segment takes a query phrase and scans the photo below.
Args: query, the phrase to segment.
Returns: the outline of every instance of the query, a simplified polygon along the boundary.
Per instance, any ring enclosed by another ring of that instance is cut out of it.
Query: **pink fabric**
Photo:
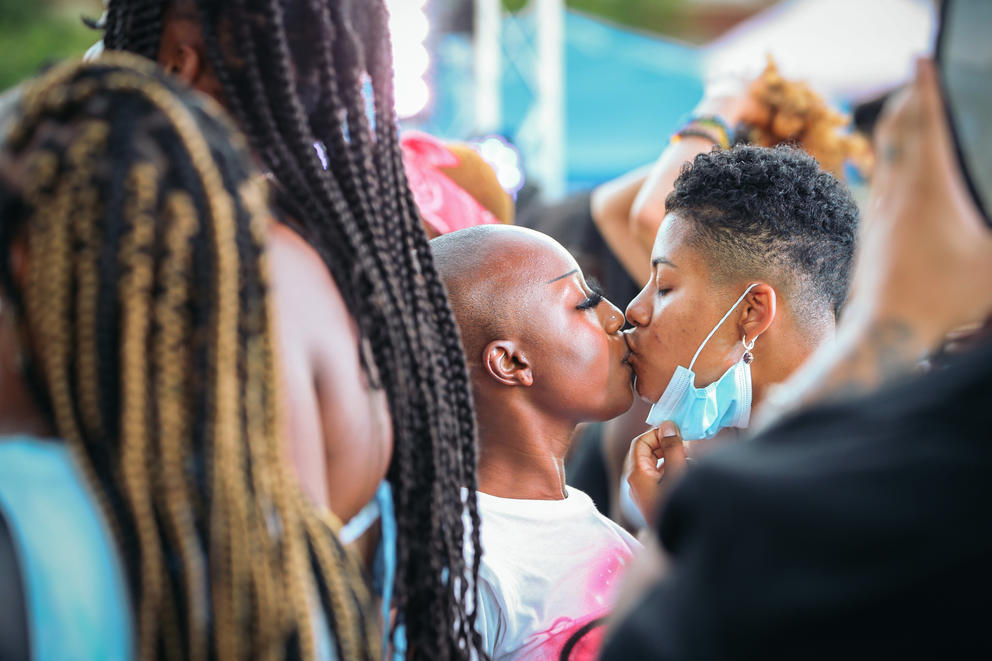
[[[600,560],[590,567],[583,594],[587,615],[579,618],[560,617],[546,630],[535,633],[528,639],[529,661],[556,661],[560,658],[566,644],[585,627],[590,626],[589,631],[575,641],[568,657],[570,661],[595,661],[602,647],[606,626],[605,618],[609,615],[615,602],[623,573],[632,562],[633,554],[625,547],[620,546],[607,550]]]
[[[435,138],[422,132],[410,131],[401,135],[401,146],[405,172],[416,203],[424,221],[440,234],[448,233],[456,230],[483,224],[495,224],[499,222],[497,218],[437,168],[452,168],[459,165],[459,158]]]

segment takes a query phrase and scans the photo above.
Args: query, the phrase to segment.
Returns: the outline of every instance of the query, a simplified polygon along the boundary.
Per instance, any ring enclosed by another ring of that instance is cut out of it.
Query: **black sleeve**
[[[29,659],[29,642],[26,607],[20,570],[11,533],[0,508],[0,661],[17,661]]]
[[[943,372],[908,381],[864,399],[819,407],[799,414],[763,436],[720,449],[688,471],[662,511],[657,531],[673,562],[668,576],[654,587],[638,609],[615,629],[605,648],[605,659],[784,659],[992,658],[992,636],[987,635],[988,596],[992,591],[992,526],[987,525],[992,499],[992,345]]]
[[[627,618],[616,625],[605,641],[599,661],[670,661],[676,657],[672,657],[665,637],[666,628],[658,624],[667,621],[666,606],[671,602],[662,586],[656,585],[647,592],[639,603]]]

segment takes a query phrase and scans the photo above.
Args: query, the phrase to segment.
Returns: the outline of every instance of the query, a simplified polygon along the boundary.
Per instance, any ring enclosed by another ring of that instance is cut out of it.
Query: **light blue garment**
[[[649,412],[646,422],[654,427],[667,420],[678,424],[683,440],[688,441],[714,437],[721,429],[728,427],[746,428],[749,423],[752,395],[752,387],[749,361],[743,357],[734,364],[716,381],[702,388],[696,388],[693,367],[703,348],[756,284],[752,284],[710,332],[696,351],[688,368],[679,365],[662,395]],[[747,357],[754,345],[754,339],[749,343],[742,339]]]
[[[63,443],[22,437],[0,438],[0,509],[8,522],[19,564],[22,569],[32,659],[36,661],[89,660],[114,661],[134,658],[134,628],[127,588],[119,555],[107,525],[70,452]]]
[[[397,563],[397,526],[390,484],[384,480],[377,491],[376,500],[379,505],[381,520],[381,540],[376,556],[376,574],[381,573],[381,581],[382,610],[383,620],[386,624],[384,634],[383,648],[385,659],[390,648],[389,624],[391,620],[392,599],[396,577]],[[404,661],[406,649],[405,626],[399,621],[392,636],[393,661]]]
[[[388,623],[392,622],[391,611],[397,565],[397,529],[391,487],[387,480],[382,480],[373,499],[357,514],[342,527],[340,537],[345,544],[350,544],[363,535],[376,520],[381,520],[380,529],[381,539],[376,551],[373,570],[373,589],[381,597],[383,622],[387,623],[383,639],[384,659],[388,659],[388,649],[393,649],[392,661],[404,661],[406,648],[405,628],[401,623],[397,625],[390,646],[390,640]]]

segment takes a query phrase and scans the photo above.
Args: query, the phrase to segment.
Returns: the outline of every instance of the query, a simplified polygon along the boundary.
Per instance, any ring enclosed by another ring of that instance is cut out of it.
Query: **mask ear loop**
[[[706,337],[695,353],[691,361],[688,369],[692,371],[695,363],[704,347],[715,333],[736,309],[737,307],[744,299],[751,290],[760,283],[752,283],[727,312],[714,328],[710,332]],[[753,348],[754,340],[751,343],[751,348]]]

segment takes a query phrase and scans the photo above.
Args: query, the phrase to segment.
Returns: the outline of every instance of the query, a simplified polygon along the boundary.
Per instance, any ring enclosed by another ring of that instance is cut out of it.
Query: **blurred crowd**
[[[758,77],[715,79],[651,164],[551,204],[515,199],[473,145],[397,128],[388,10],[382,0],[110,0],[93,27],[100,43],[11,86],[0,97],[0,594],[0,659],[689,659],[984,658],[992,652],[982,606],[992,586],[992,535],[982,523],[992,496],[992,228],[976,166],[989,152],[960,128],[988,122],[982,107],[950,95],[945,61],[920,58],[910,82],[893,92],[857,127],[806,83],[783,76],[772,57]],[[983,3],[954,0],[988,23]],[[868,182],[861,205],[848,178]]]

